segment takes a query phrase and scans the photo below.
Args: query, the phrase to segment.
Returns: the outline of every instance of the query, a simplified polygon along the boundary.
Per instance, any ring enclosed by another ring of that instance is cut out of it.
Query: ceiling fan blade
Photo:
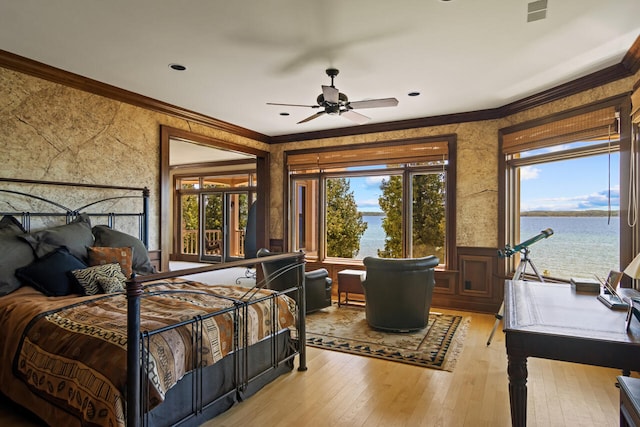
[[[322,85],[323,96],[325,101],[333,104],[337,104],[339,101],[339,91],[337,88],[330,86]]]
[[[318,108],[321,106],[317,105],[308,105],[294,104],[280,103],[276,103],[268,102],[265,104],[270,105],[284,106],[303,107]]]
[[[362,124],[367,123],[370,119],[370,118],[354,111],[350,110],[346,110],[340,113],[340,115],[358,124]]]
[[[355,109],[371,108],[386,107],[392,107],[398,105],[398,100],[395,98],[383,98],[381,99],[376,99],[359,101],[351,102],[349,103],[349,107]]]
[[[312,120],[326,113],[324,111],[320,111],[296,123],[299,124],[304,123]]]

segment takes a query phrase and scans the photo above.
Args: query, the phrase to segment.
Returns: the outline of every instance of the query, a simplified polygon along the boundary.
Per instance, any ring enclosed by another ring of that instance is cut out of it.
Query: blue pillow
[[[83,290],[70,272],[73,270],[83,269],[88,268],[86,264],[71,254],[66,247],[60,247],[33,262],[29,265],[16,270],[16,276],[25,283],[35,288],[48,296],[62,296],[72,294],[84,294]]]

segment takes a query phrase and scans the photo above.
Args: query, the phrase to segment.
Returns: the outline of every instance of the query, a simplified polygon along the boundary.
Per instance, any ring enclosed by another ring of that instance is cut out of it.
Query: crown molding
[[[263,134],[186,109],[148,97],[66,71],[14,54],[0,49],[0,67],[9,69],[46,80],[115,100],[203,125],[262,142],[269,143],[269,137]]]
[[[511,103],[499,108],[500,116],[503,117],[517,113],[582,92],[595,87],[604,85],[633,75],[629,70],[620,63],[569,82]]]
[[[621,63],[632,75],[640,71],[640,36],[639,36],[623,58]]]
[[[499,109],[488,109],[470,112],[435,116],[366,125],[351,126],[346,128],[341,128],[310,132],[283,135],[271,137],[271,143],[281,143],[301,141],[317,139],[332,138],[381,132],[385,132],[443,125],[459,123],[494,119],[499,117]]]

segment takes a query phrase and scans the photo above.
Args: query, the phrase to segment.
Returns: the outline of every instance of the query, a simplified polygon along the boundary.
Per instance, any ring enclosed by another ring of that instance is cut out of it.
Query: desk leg
[[[524,357],[508,355],[508,366],[509,388],[510,403],[512,427],[526,427],[527,405],[527,389],[526,385],[528,372],[527,371],[527,358]]]

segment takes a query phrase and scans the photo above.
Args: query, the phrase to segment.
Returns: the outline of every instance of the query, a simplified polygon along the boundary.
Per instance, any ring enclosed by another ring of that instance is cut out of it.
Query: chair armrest
[[[317,280],[323,278],[327,278],[328,276],[328,272],[326,269],[322,268],[321,269],[317,269],[309,272],[305,272],[305,279],[308,280]]]

